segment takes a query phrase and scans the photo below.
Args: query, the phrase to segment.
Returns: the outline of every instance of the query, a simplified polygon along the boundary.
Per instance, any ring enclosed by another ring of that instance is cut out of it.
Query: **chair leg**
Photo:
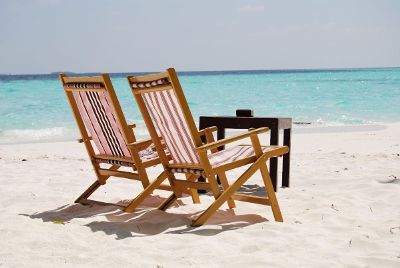
[[[169,207],[177,200],[177,197],[174,192],[173,194],[170,195],[166,200],[161,203],[161,205],[157,208],[160,210],[164,211]]]
[[[222,172],[218,174],[219,178],[224,189],[225,190],[229,188],[229,184],[227,179],[226,174],[225,172]],[[228,205],[229,208],[232,209],[236,207],[234,200],[230,197],[229,197],[227,201]]]
[[[178,198],[182,196],[182,192],[175,186],[175,177],[172,173],[167,171],[166,173],[170,184],[173,192],[166,200],[162,202],[160,206],[157,208],[164,211],[165,210],[174,203],[177,199]]]
[[[129,205],[125,207],[124,211],[130,213],[134,211],[136,207],[140,204],[157,188],[167,177],[166,173],[164,172],[162,172],[159,176],[142,191]]]
[[[276,222],[283,222],[283,218],[281,212],[274,188],[268,170],[267,166],[265,162],[262,162],[260,166],[260,170],[264,183],[266,191],[268,198],[270,201],[271,208]]]
[[[200,202],[199,195],[197,189],[190,188],[189,191],[191,195],[193,203],[195,204],[199,204]],[[193,182],[197,180],[199,176],[198,175],[190,174],[186,174],[187,181],[193,181]]]
[[[95,191],[102,185],[99,181],[96,180],[93,184],[82,193],[75,201],[75,203],[82,203],[80,202],[82,199],[86,199]]]
[[[210,185],[212,193],[213,193],[215,199],[216,199],[220,196],[221,192],[217,182],[216,175],[211,173],[207,177],[207,179]]]
[[[233,194],[255,173],[258,169],[260,165],[261,161],[265,161],[266,160],[262,158],[258,158],[256,162],[247,169],[235,182],[224,191],[222,193],[194,222],[193,220],[192,226],[194,227],[199,226],[205,223],[210,216]]]
[[[83,199],[87,199],[93,192],[97,190],[100,186],[105,184],[107,180],[110,176],[103,176],[99,174],[98,169],[100,168],[99,164],[94,164],[93,166],[97,177],[98,179],[83,193],[75,200],[75,203],[81,203],[80,201]],[[119,169],[120,166],[116,165],[112,165],[109,169],[114,171]]]
[[[145,188],[149,186],[150,184],[146,170],[143,168],[139,168],[141,169],[136,171],[140,174],[140,178],[139,176],[141,182],[143,186],[143,188]]]

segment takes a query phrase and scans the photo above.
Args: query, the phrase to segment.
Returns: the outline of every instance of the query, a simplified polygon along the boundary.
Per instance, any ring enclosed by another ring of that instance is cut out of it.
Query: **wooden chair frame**
[[[188,189],[192,192],[198,189],[209,190],[213,193],[215,200],[197,219],[193,221],[192,226],[199,226],[205,223],[210,216],[224,203],[228,203],[229,208],[234,208],[235,204],[234,200],[254,203],[271,206],[274,217],[276,221],[282,222],[283,220],[279,206],[269,174],[266,162],[269,158],[280,156],[288,152],[288,146],[270,146],[271,150],[264,153],[257,134],[268,132],[268,128],[251,129],[246,133],[221,140],[215,142],[212,132],[217,130],[215,126],[199,131],[196,126],[176,73],[173,68],[169,68],[166,72],[142,76],[128,76],[127,79],[145,122],[151,137],[156,147],[168,179],[173,189],[173,193],[159,208],[164,210],[168,208],[175,200],[181,196],[182,191]],[[195,146],[200,159],[200,165],[180,165],[171,163],[165,154],[160,140],[145,102],[141,94],[151,92],[172,89],[175,93],[187,124],[190,134]],[[245,138],[250,138],[255,155],[244,159],[213,168],[208,158],[208,150],[212,153],[217,151],[219,147],[234,142],[238,141]],[[257,196],[240,194],[236,192],[258,169],[261,173],[267,196],[266,198]],[[200,182],[196,180],[200,175],[186,174],[187,180],[176,179],[171,170],[176,168],[187,169],[201,169],[208,182]],[[251,164],[247,169],[233,184],[229,185],[225,172],[227,171],[247,164]],[[168,85],[161,85],[149,86],[159,79],[166,79],[171,83]],[[217,174],[223,187],[222,193],[217,182]],[[202,143],[202,136],[205,136],[206,143]],[[148,86],[137,87],[139,83]]]
[[[109,75],[105,73],[100,76],[90,77],[70,77],[61,72],[60,78],[80,132],[82,138],[77,141],[84,144],[97,178],[98,179],[75,200],[76,203],[87,204],[97,203],[98,204],[111,204],[89,199],[92,194],[111,177],[116,177],[140,181],[145,189],[125,207],[117,204],[112,204],[123,208],[124,212],[133,212],[138,205],[156,189],[171,191],[171,186],[161,183],[167,178],[167,174],[164,170],[154,181],[150,182],[146,170],[146,168],[160,164],[161,160],[158,158],[143,162],[139,155],[139,151],[146,149],[153,143],[151,139],[137,141],[133,132],[134,124],[128,125],[125,118],[115,92]],[[106,155],[96,154],[92,142],[92,138],[89,134],[86,128],[73,95],[73,91],[90,91],[107,92],[115,111],[116,120],[120,127],[124,139],[132,157],[129,159]],[[113,164],[108,168],[104,168],[94,159],[103,159],[120,161],[133,163],[132,172],[118,170],[123,166],[117,164]],[[99,89],[67,88],[65,83],[100,83],[105,87]],[[191,191],[192,197],[194,201],[199,200],[197,192]],[[163,157],[168,158],[164,152]]]

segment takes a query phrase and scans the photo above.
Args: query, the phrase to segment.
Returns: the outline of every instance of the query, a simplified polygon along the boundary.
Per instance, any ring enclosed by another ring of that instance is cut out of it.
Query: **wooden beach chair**
[[[128,125],[122,111],[110,79],[109,74],[104,74],[94,77],[69,77],[64,74],[60,74],[60,79],[71,107],[82,137],[79,142],[84,143],[94,169],[97,179],[75,202],[84,204],[96,202],[106,204],[106,203],[87,199],[102,185],[104,185],[111,176],[140,181],[145,189],[129,204],[123,209],[127,212],[131,212],[148,196],[156,189],[167,190],[171,190],[170,186],[161,184],[167,176],[165,171],[160,174],[154,181],[150,182],[145,168],[160,164],[160,160],[151,140],[136,141],[133,129],[136,125]],[[171,156],[165,151],[163,155],[167,160]],[[198,200],[198,194],[193,192],[194,199]],[[122,167],[128,167],[128,171],[124,170],[118,170]]]
[[[213,133],[217,128],[213,127],[198,131],[174,69],[170,68],[166,72],[142,76],[127,76],[128,81],[153,141],[155,145],[167,175],[174,192],[159,208],[166,209],[181,195],[182,191],[188,189],[192,191],[198,189],[211,190],[215,200],[197,219],[193,221],[192,226],[199,226],[205,223],[210,216],[224,203],[228,203],[229,208],[235,208],[235,200],[271,206],[275,220],[283,222],[282,216],[266,164],[267,160],[272,157],[280,156],[288,152],[288,148],[284,146],[261,146],[259,141],[258,134],[267,132],[268,128],[251,129],[246,133],[214,142]],[[258,169],[261,173],[267,196],[263,197],[241,194],[236,192]],[[247,169],[233,184],[229,185],[225,172],[249,164]],[[235,145],[220,151],[216,148],[237,141],[250,137],[252,145]],[[171,161],[167,156],[164,151],[160,136],[171,154]],[[177,179],[174,173],[182,173],[186,174],[186,179]],[[216,175],[220,178],[223,190],[221,191],[217,182]],[[200,176],[207,178],[206,182],[198,182]],[[202,143],[202,136],[206,138],[207,143]]]

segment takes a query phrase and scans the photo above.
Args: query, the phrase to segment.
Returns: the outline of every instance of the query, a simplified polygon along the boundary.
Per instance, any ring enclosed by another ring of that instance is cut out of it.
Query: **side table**
[[[252,117],[252,110],[237,110],[236,114],[241,116],[200,116],[199,125],[199,129],[203,129],[208,127],[215,126],[218,128],[217,133],[217,139],[219,140],[225,138],[225,129],[244,129],[264,127],[268,127],[270,130],[270,145],[279,145],[279,131],[283,129],[283,145],[289,146],[289,152],[283,156],[282,167],[282,187],[289,187],[290,183],[290,155],[292,118],[262,117]],[[270,176],[276,192],[277,189],[277,177],[278,163],[277,158],[270,158]]]

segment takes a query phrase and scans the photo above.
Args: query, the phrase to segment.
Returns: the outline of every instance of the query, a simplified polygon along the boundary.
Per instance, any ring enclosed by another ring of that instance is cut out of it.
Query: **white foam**
[[[0,144],[8,144],[29,143],[46,142],[69,141],[75,140],[81,137],[79,132],[77,128],[59,127],[49,127],[51,128],[33,129],[16,129],[0,130]],[[134,129],[134,132],[137,140],[145,139],[149,137],[149,135],[144,122],[140,121],[139,122],[135,122],[136,126]]]
[[[32,129],[14,129],[4,130],[0,131],[0,144],[30,143],[35,142],[65,141],[72,140],[78,137],[77,129],[71,129],[64,127],[52,127],[54,128]]]

